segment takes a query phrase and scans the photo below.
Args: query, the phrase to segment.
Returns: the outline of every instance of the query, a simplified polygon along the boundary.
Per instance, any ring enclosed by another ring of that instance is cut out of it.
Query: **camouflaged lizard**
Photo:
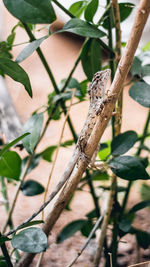
[[[110,77],[110,73],[111,73],[110,69],[105,69],[107,70],[97,72],[94,76],[91,83],[88,88],[88,93],[90,97],[90,105],[88,114],[85,123],[81,132],[79,136],[75,151],[70,162],[69,163],[60,181],[57,185],[55,189],[50,195],[46,201],[34,214],[15,229],[6,234],[6,235],[10,235],[11,234],[22,227],[25,224],[30,221],[40,213],[50,202],[57,194],[66,182],[70,176],[74,169],[77,163],[81,160],[87,162],[85,163],[89,163],[89,161],[84,152],[86,146],[89,138],[95,125],[97,120],[97,116],[100,115],[103,110],[106,101],[109,101],[109,98],[108,91],[106,91],[106,86],[108,81]]]

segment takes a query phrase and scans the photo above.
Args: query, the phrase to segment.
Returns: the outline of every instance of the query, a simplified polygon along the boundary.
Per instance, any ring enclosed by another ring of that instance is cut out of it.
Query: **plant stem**
[[[65,91],[66,87],[68,84],[72,76],[72,75],[74,72],[77,66],[80,61],[81,57],[80,59],[82,50],[82,48],[77,58],[71,71],[69,75],[68,74],[68,78],[67,78],[63,87],[61,91],[61,93]]]
[[[96,215],[98,219],[100,216],[100,210],[98,202],[98,198],[97,198],[93,184],[88,170],[86,170],[86,174],[87,180],[90,190],[92,196],[96,211]]]
[[[145,124],[143,131],[143,134],[141,139],[140,140],[139,148],[138,149],[135,155],[138,156],[139,156],[142,150],[143,145],[145,140],[147,136],[148,128],[150,120],[150,112],[149,110],[148,114]],[[121,215],[121,218],[123,214],[127,203],[131,187],[133,183],[132,181],[129,181],[126,191],[123,201]]]
[[[32,154],[29,158],[25,168],[22,173],[20,180],[18,183],[14,199],[13,200],[12,205],[9,211],[7,219],[3,229],[3,233],[5,232],[8,224],[11,218],[13,211],[15,207],[16,202],[18,197],[18,193],[19,194],[22,183],[23,182],[28,171],[28,169],[33,157],[33,156]]]
[[[114,15],[115,32],[116,38],[116,48],[115,46],[116,56],[115,61],[117,66],[120,60],[121,56],[121,38],[120,19],[120,15],[118,1],[116,0],[112,0],[111,2],[112,6],[111,10]],[[115,108],[116,113],[112,120],[113,135],[116,136],[120,134],[121,133],[122,115],[123,95],[123,90],[121,90],[121,94],[119,96],[118,100],[116,104],[116,110]],[[112,265],[116,267],[117,261],[118,239],[119,223],[118,219],[119,219],[118,213],[116,212],[115,211],[114,216],[113,231],[111,247],[111,255]],[[116,190],[114,198],[114,210],[118,210],[115,208],[117,204],[117,176],[116,179]]]
[[[7,266],[9,267],[13,267],[13,265],[11,261],[10,257],[8,253],[7,247],[6,246],[4,242],[1,246],[1,249],[5,259],[7,263]],[[0,234],[0,238],[2,236],[1,232]]]
[[[94,267],[98,267],[101,257],[104,241],[106,234],[108,224],[112,208],[114,200],[114,198],[116,190],[116,177],[114,174],[112,177],[110,193],[109,194],[109,198],[107,203],[106,214],[105,212],[103,223],[102,222],[100,237],[98,242],[98,246],[95,257],[94,262]]]
[[[1,189],[2,187],[1,191],[4,199],[6,201],[5,206],[6,211],[8,214],[9,209],[9,205],[7,191],[6,187],[7,189],[5,182],[5,177],[0,177],[1,185]]]
[[[110,8],[108,9],[109,15],[107,19],[108,23],[108,45],[111,49],[113,51],[112,31],[113,13],[110,0],[107,0],[107,5],[109,6],[110,4]],[[115,74],[114,58],[114,55],[110,50],[109,57],[110,62],[109,63],[111,71],[111,80],[112,82]],[[114,127],[115,119],[113,115],[112,120],[112,135],[113,139],[115,135],[115,125]]]
[[[63,6],[56,0],[52,0],[56,5],[68,15],[72,18],[76,18],[72,13]]]
[[[51,70],[41,50],[39,46],[36,50],[45,68],[52,83],[55,91],[57,95],[61,93],[58,88],[55,80]],[[30,41],[32,41],[36,40],[30,29],[27,24],[22,22],[23,25],[30,39]],[[67,120],[71,131],[74,139],[77,141],[76,131],[75,133],[75,131],[72,123],[70,118],[69,116]],[[64,101],[62,101],[61,99],[60,104],[65,115],[66,115],[66,107]]]

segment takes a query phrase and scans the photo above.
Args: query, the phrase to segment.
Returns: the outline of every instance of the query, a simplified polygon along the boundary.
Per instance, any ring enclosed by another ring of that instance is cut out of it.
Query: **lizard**
[[[85,161],[88,165],[89,161],[89,160],[85,154],[84,151],[89,138],[95,125],[97,120],[97,116],[103,111],[104,105],[105,103],[109,98],[108,92],[106,90],[106,86],[108,81],[110,77],[110,73],[111,73],[110,69],[107,69],[102,71],[98,71],[93,77],[92,81],[89,86],[88,88],[88,92],[90,99],[90,105],[88,114],[85,123],[81,132],[78,139],[74,153],[65,171],[55,189],[49,196],[48,198],[34,214],[17,227],[9,232],[5,234],[6,236],[11,234],[15,232],[21,228],[27,223],[29,222],[39,214],[50,202],[57,194],[61,189],[69,178],[73,170],[76,165],[81,160]]]

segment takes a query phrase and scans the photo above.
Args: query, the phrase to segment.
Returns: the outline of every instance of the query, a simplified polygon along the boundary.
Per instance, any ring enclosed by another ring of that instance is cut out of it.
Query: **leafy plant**
[[[7,75],[17,82],[22,84],[30,97],[32,97],[32,86],[27,73],[19,64],[36,51],[48,75],[53,86],[53,92],[47,96],[47,102],[44,110],[39,107],[26,122],[22,128],[22,135],[8,144],[2,144],[0,152],[0,176],[3,197],[7,200],[5,206],[8,216],[0,240],[3,256],[0,256],[0,266],[13,266],[5,242],[11,242],[13,249],[35,254],[46,251],[48,247],[48,229],[46,233],[38,227],[30,227],[44,221],[33,221],[34,217],[44,209],[50,200],[46,200],[47,192],[58,150],[61,147],[67,148],[77,142],[77,135],[68,111],[68,103],[74,96],[77,104],[86,100],[87,86],[96,71],[111,68],[111,79],[113,80],[118,63],[121,56],[121,46],[123,42],[120,37],[120,23],[129,17],[134,7],[133,3],[119,3],[107,0],[107,4],[101,15],[99,11],[100,0],[84,0],[73,3],[68,10],[56,0],[19,0],[2,0],[5,6],[11,14],[17,18],[18,22],[6,40],[0,43],[0,75]],[[101,219],[97,227],[103,228],[104,222],[101,212],[101,196],[104,191],[113,197],[107,208],[108,214],[107,222],[112,225],[112,236],[108,246],[106,232],[104,244],[106,261],[106,266],[110,265],[108,255],[111,253],[113,267],[117,262],[117,255],[118,239],[128,234],[135,235],[139,246],[145,249],[150,245],[150,234],[142,229],[136,229],[133,224],[136,217],[136,212],[150,206],[149,187],[145,181],[141,188],[142,201],[136,204],[128,210],[127,207],[129,192],[134,185],[133,181],[149,179],[148,168],[148,154],[150,150],[146,142],[149,135],[150,112],[145,120],[145,125],[142,134],[136,133],[133,128],[122,133],[121,128],[122,106],[123,99],[122,94],[116,104],[115,109],[116,113],[111,122],[112,132],[112,139],[101,144],[98,153],[98,169],[89,168],[80,181],[77,190],[83,191],[84,187],[88,185],[95,208],[83,217],[73,221],[65,226],[57,236],[57,244],[72,236],[78,231],[86,237],[94,237],[95,230],[94,226],[96,218]],[[49,55],[43,56],[40,46],[45,40],[53,35],[66,32],[72,33],[85,39],[73,67],[65,78],[57,84],[46,59]],[[150,105],[150,85],[146,82],[145,77],[150,76],[150,64],[145,63],[145,59],[149,54],[149,41],[144,47],[139,55],[135,56],[130,71],[130,85],[129,96],[141,106],[148,109]],[[12,231],[13,221],[12,216],[19,192],[22,192],[25,197],[29,197],[44,193],[45,202],[37,213],[33,214],[28,220]],[[41,142],[51,120],[60,120],[63,112],[72,134],[72,139],[62,143],[61,137],[59,144],[52,144],[37,153],[37,148]],[[70,17],[62,29],[53,32],[49,29],[48,33],[39,39],[35,39],[36,24],[52,24],[56,19],[54,2],[62,11]],[[25,180],[27,174],[31,175],[31,171],[38,166],[41,159],[53,164],[48,183],[45,189],[40,182],[31,179]],[[15,61],[13,60],[12,49],[14,45],[17,27],[21,27],[29,35],[29,42],[24,49],[20,52]],[[11,207],[9,201],[7,183],[17,184],[17,190]],[[86,77],[81,83],[74,76],[74,72],[80,61]],[[20,146],[26,150],[27,155],[22,159],[19,152],[13,151],[18,141]],[[67,211],[71,210],[71,199],[77,196],[74,194],[67,205]],[[127,180],[127,185],[122,187],[121,180]],[[145,158],[140,154],[143,150],[147,153]],[[111,33],[115,28],[116,41]],[[103,51],[107,57],[102,61]],[[11,231],[5,234],[8,225]],[[120,199],[120,191],[123,195],[123,200]],[[20,259],[16,256],[16,262]],[[107,225],[104,226],[107,230]]]

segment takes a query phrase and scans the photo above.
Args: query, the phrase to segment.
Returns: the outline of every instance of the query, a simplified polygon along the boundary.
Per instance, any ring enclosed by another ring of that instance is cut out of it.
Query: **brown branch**
[[[134,56],[136,50],[139,42],[146,22],[149,14],[150,8],[150,1],[145,0],[141,0],[132,29],[129,40],[126,46],[125,52],[121,59],[119,64],[112,84],[110,90],[112,97],[112,101],[107,101],[104,107],[103,111],[98,118],[97,122],[94,128],[85,150],[85,153],[90,159],[97,147],[99,141],[109,121],[113,111],[116,102],[121,92],[122,85],[124,82],[131,66]],[[65,187],[63,189],[56,202],[55,203],[53,208],[49,214],[43,226],[43,229],[47,236],[48,236],[51,230],[68,201],[75,190],[77,186],[79,181],[86,169],[87,163],[80,161],[78,167],[75,168]],[[25,253],[21,259],[17,266],[20,267],[25,267],[29,265],[36,254]]]
[[[111,2],[114,14],[115,29],[116,43],[116,62],[118,63],[120,61],[121,53],[121,35],[120,20],[120,14],[119,9],[118,0],[112,0]]]
[[[116,56],[115,61],[117,66],[119,62],[121,57],[121,36],[120,19],[120,14],[119,9],[118,0],[112,0],[111,2],[114,14],[115,31],[116,41],[116,48],[115,46]],[[121,93],[116,104],[116,108],[115,110],[116,112],[114,124],[115,130],[115,135],[117,135],[119,134],[121,130],[122,116],[122,115],[123,97],[123,89]]]

